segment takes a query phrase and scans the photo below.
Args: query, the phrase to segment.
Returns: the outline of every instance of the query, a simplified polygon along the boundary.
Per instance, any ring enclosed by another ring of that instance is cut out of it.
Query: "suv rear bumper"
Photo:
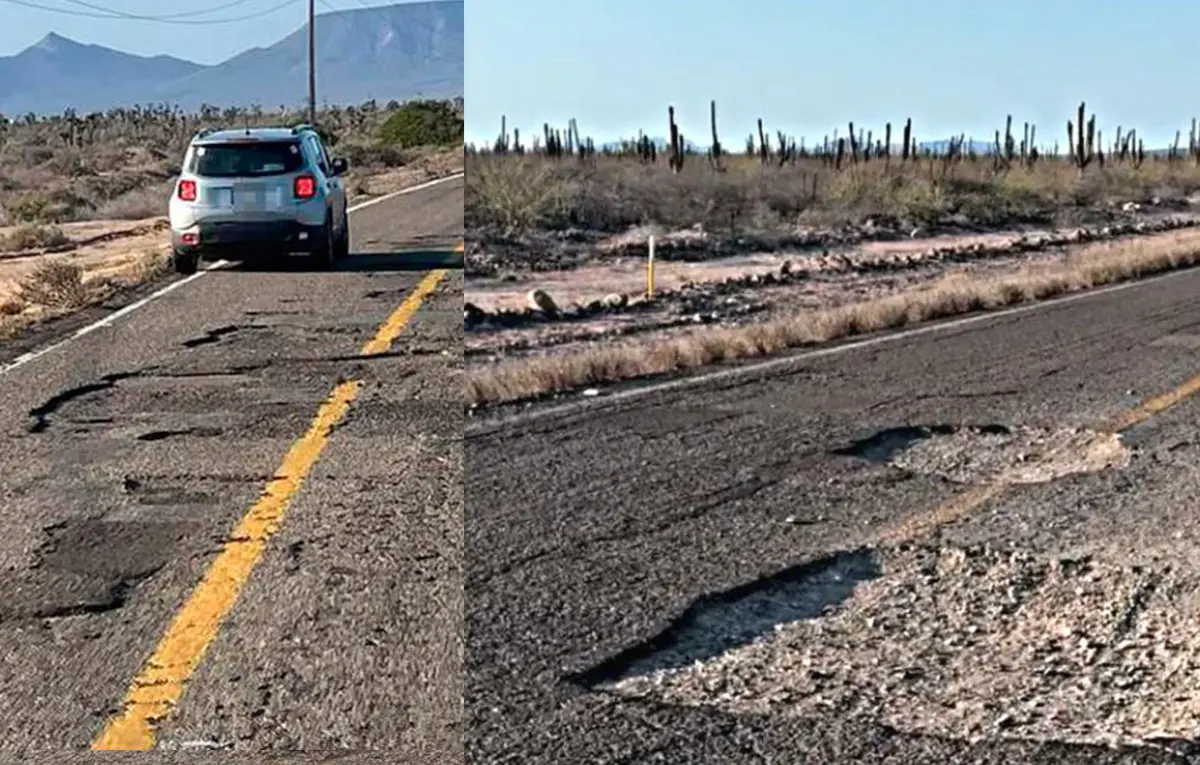
[[[251,222],[238,221],[199,223],[187,229],[171,229],[171,246],[178,252],[185,253],[219,251],[226,252],[231,251],[252,253],[256,251],[269,252],[313,252],[324,244],[326,235],[323,227],[307,225],[291,220]],[[186,233],[198,235],[199,242],[193,243],[183,241]]]

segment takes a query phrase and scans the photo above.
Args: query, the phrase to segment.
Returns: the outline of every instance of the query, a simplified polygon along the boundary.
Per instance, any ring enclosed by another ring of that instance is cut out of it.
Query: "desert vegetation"
[[[717,104],[710,104],[711,133],[703,150],[679,133],[674,107],[668,107],[662,146],[645,135],[602,146],[582,135],[574,121],[562,130],[547,125],[531,140],[502,122],[499,136],[491,146],[468,146],[467,224],[477,239],[498,239],[543,230],[617,231],[649,223],[678,227],[701,226],[716,235],[743,236],[801,226],[863,224],[908,231],[946,224],[996,226],[1061,223],[1122,202],[1179,202],[1200,188],[1200,133],[1195,119],[1165,150],[1148,149],[1135,128],[1117,126],[1107,134],[1083,104],[1051,132],[1029,123],[1017,125],[1011,116],[985,140],[965,135],[923,144],[913,120],[870,128],[851,122],[814,142],[769,129],[761,118],[736,151],[728,148],[718,132]]]
[[[1200,185],[1200,127],[1195,119],[1165,148],[1147,147],[1136,128],[1117,126],[1107,133],[1083,102],[1052,132],[1010,117],[985,140],[961,134],[942,141],[922,142],[912,119],[871,129],[852,122],[815,142],[768,129],[761,118],[733,151],[718,132],[717,104],[710,103],[704,149],[680,134],[673,106],[666,109],[665,140],[655,142],[647,133],[603,146],[582,134],[573,119],[563,130],[545,125],[532,141],[502,118],[499,135],[489,146],[466,146],[467,306],[468,406],[485,405],[571,391],[630,378],[661,375],[932,319],[1012,305],[1197,264],[1199,217],[1190,208]],[[656,236],[659,288],[647,295],[643,273],[649,236]]]

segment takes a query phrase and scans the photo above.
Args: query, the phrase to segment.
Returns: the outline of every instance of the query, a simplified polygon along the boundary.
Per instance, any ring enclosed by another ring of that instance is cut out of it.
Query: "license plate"
[[[282,206],[282,193],[277,189],[272,190],[262,189],[246,189],[239,192],[237,199],[239,209],[256,211],[269,210],[279,210]]]
[[[230,187],[215,187],[210,190],[210,198],[212,206],[217,207],[225,207],[229,208],[233,207],[233,189]]]

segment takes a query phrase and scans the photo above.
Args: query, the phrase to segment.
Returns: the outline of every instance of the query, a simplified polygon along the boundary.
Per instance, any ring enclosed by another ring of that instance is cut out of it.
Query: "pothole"
[[[137,436],[135,440],[149,442],[165,440],[170,438],[186,436],[205,437],[220,437],[225,433],[221,428],[189,427],[187,428],[148,431]]]
[[[881,575],[861,580],[841,603],[817,616],[783,623],[756,639],[691,664],[630,664],[631,671],[603,679],[599,688],[622,696],[654,699],[662,703],[718,708],[729,713],[814,717],[832,714],[886,724],[904,732],[972,740],[995,736],[1088,743],[1191,739],[1200,725],[1200,578],[1163,564],[1128,565],[1087,558],[1050,560],[984,547],[880,552]]]
[[[973,484],[1002,480],[1011,483],[1043,483],[1073,474],[1098,472],[1109,469],[1128,467],[1132,452],[1119,435],[1080,428],[1051,429],[990,424],[958,427],[947,425],[907,426],[883,430],[834,452],[838,454],[884,463],[909,472],[940,477],[958,483]]]
[[[836,554],[733,589],[700,598],[659,634],[624,651],[611,659],[572,678],[573,682],[591,687],[635,676],[671,671],[701,663],[769,636],[781,625],[819,617],[849,599],[858,585],[880,574],[872,553],[863,550]]]
[[[163,522],[145,523],[112,522],[96,519],[79,519],[55,524],[45,528],[46,540],[38,551],[36,562],[30,569],[12,572],[0,580],[0,622],[16,619],[65,617],[108,612],[122,608],[137,586],[157,572],[172,559],[182,536],[193,528],[192,524]]]
[[[193,348],[209,344],[217,343],[225,336],[237,333],[245,328],[235,325],[229,325],[207,330],[201,335],[183,342],[183,346],[189,348]]]

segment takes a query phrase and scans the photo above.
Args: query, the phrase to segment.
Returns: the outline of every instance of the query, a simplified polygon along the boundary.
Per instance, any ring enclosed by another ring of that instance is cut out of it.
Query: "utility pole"
[[[309,0],[308,5],[308,70],[309,124],[316,125],[316,87],[315,32],[315,0]]]

